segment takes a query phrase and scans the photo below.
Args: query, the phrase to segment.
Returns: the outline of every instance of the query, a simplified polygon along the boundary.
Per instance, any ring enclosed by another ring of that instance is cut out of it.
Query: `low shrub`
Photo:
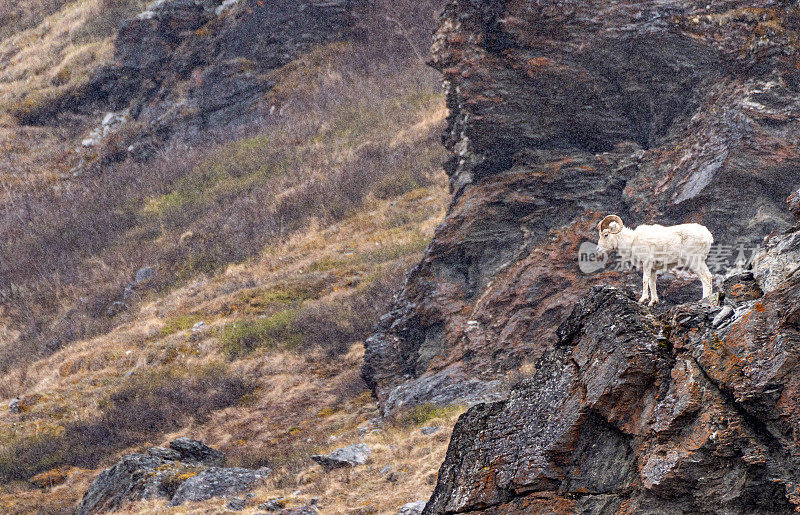
[[[287,309],[265,317],[254,320],[233,322],[224,328],[220,337],[222,351],[225,356],[231,360],[246,356],[258,348],[292,347],[298,344],[300,336],[293,326],[297,314],[297,310]]]
[[[34,475],[57,466],[66,465],[93,468],[122,449],[148,441],[161,434],[179,429],[192,420],[200,424],[214,411],[236,404],[254,388],[252,383],[239,375],[230,374],[223,364],[211,364],[198,369],[179,370],[168,368],[150,373],[132,376],[100,405],[103,414],[91,421],[71,422],[58,430],[17,437],[0,447],[0,482],[28,479]]]
[[[380,315],[384,313],[391,301],[393,293],[400,287],[403,269],[399,268],[380,277],[365,283],[353,293],[343,298],[338,298],[334,301],[308,303],[299,310],[292,324],[292,329],[301,336],[302,346],[306,348],[319,348],[324,350],[328,357],[334,357],[346,353],[354,342],[361,341],[370,334]]]

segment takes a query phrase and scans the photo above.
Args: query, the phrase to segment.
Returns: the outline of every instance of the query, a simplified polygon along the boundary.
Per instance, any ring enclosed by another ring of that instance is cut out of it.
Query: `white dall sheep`
[[[658,271],[676,268],[687,268],[698,276],[702,284],[702,299],[712,294],[712,275],[706,263],[713,239],[711,232],[703,225],[692,223],[666,227],[661,225],[641,225],[632,230],[624,226],[620,216],[608,215],[598,225],[599,236],[598,247],[600,254],[606,255],[615,250],[624,259],[643,271],[643,293],[638,302],[643,303],[650,297],[649,306],[659,301],[656,289],[656,276]]]

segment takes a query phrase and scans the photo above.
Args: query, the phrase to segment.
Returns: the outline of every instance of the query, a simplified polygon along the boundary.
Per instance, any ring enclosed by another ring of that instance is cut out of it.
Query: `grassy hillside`
[[[230,464],[274,469],[268,486],[257,492],[258,498],[287,497],[291,506],[318,496],[332,512],[392,512],[406,502],[428,496],[459,408],[417,410],[393,421],[377,422],[378,410],[360,377],[362,342],[429,241],[447,203],[439,137],[447,112],[436,77],[419,59],[434,22],[435,3],[404,14],[425,21],[392,35],[384,27],[368,27],[364,41],[326,44],[271,74],[275,87],[262,102],[274,112],[234,133],[207,133],[202,141],[172,140],[152,160],[111,163],[90,174],[73,175],[80,139],[104,114],[102,110],[65,111],[43,126],[20,126],[20,112],[71,97],[113,53],[114,26],[120,18],[141,9],[141,2],[51,1],[20,11],[12,1],[0,6],[0,226],[0,396],[5,403],[20,397],[22,412],[0,414],[0,505],[4,512],[68,512],[97,472],[125,453],[181,435],[193,436],[227,452]],[[352,472],[324,473],[308,455],[363,440],[376,450],[368,464]],[[124,294],[138,268],[153,267],[156,277]],[[97,149],[97,160],[117,150],[111,137]],[[421,435],[420,425],[443,425],[436,435]],[[133,513],[165,508],[157,503],[130,507]],[[197,510],[220,508],[224,501],[208,501]],[[126,309],[108,310],[123,299]]]
[[[113,41],[118,23],[142,9],[146,2],[141,0],[80,0],[76,1],[54,0],[1,0],[0,5],[0,95],[0,111],[13,118],[23,116],[60,97],[67,97],[87,84],[92,74],[103,64],[113,58]]]
[[[233,134],[207,134],[205,142],[188,144],[178,139],[160,150],[155,158],[146,162],[127,161],[103,166],[95,173],[73,176],[76,154],[70,150],[97,118],[64,115],[48,127],[7,126],[5,144],[15,154],[1,174],[5,209],[0,210],[0,295],[5,301],[6,330],[1,362],[7,368],[58,349],[75,340],[102,333],[120,320],[107,316],[109,306],[119,300],[138,267],[156,267],[159,275],[148,291],[160,293],[198,274],[216,273],[227,264],[254,257],[264,248],[313,223],[330,224],[359,209],[365,197],[387,198],[430,183],[430,170],[438,167],[442,157],[436,129],[425,126],[425,119],[441,108],[442,99],[433,74],[416,59],[397,52],[387,61],[369,41],[357,44],[338,43],[320,47],[303,58],[271,73],[276,86],[263,101],[276,112]],[[117,151],[118,140],[112,137],[101,144],[96,159]],[[402,136],[407,131],[416,131],[416,140]],[[135,121],[126,130],[138,130]]]
[[[0,497],[4,509],[25,512],[34,506],[66,507],[76,501],[94,475],[88,471],[108,464],[118,455],[151,444],[163,443],[175,435],[189,435],[227,451],[231,463],[251,467],[266,465],[274,470],[269,486],[257,492],[260,500],[287,496],[296,505],[318,496],[333,513],[370,506],[387,513],[431,490],[437,469],[446,449],[448,430],[460,410],[418,410],[380,427],[369,424],[379,413],[359,374],[363,349],[360,343],[405,272],[417,259],[442,216],[446,195],[440,181],[387,200],[368,200],[362,211],[332,226],[308,228],[246,263],[226,268],[224,273],[193,281],[143,305],[137,317],[104,335],[74,344],[25,368],[22,414],[5,413],[0,416],[0,476],[5,480],[7,495]],[[308,456],[362,440],[376,449],[369,464],[353,472],[324,472]],[[23,482],[34,475],[37,482],[54,475],[61,484],[41,490]],[[422,425],[443,425],[445,430],[427,437],[418,432]],[[205,502],[203,509],[225,505],[222,500]],[[192,332],[193,324],[203,321],[206,329]],[[156,506],[148,504],[131,509],[146,512]],[[394,476],[379,472],[389,464]]]

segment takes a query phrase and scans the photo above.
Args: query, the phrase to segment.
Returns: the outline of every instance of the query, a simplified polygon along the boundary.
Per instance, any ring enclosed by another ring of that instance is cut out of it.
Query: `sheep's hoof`
[[[637,301],[642,304],[646,302],[647,301],[647,297],[643,296]]]
[[[658,299],[654,299],[650,301],[648,305],[651,306],[652,306],[658,303]]]

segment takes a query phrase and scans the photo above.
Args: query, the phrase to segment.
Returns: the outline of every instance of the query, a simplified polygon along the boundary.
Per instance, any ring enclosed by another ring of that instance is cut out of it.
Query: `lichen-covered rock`
[[[188,500],[200,500],[243,492],[252,489],[269,474],[269,469],[254,470],[239,468],[225,468],[219,467],[224,461],[225,454],[198,441],[185,437],[180,437],[170,442],[169,448],[154,447],[142,452],[124,456],[118,463],[100,473],[90,485],[77,509],[78,515],[85,515],[112,511],[125,503],[151,499],[169,499],[174,507]]]
[[[733,323],[715,329],[710,322],[721,308],[698,304],[681,305],[656,316],[621,291],[607,286],[593,289],[558,329],[558,343],[539,360],[534,376],[517,387],[506,401],[475,406],[459,419],[426,514],[461,513],[793,513],[800,504],[800,459],[795,451],[799,443],[795,429],[800,420],[796,393],[800,387],[800,282],[749,303],[749,308],[735,313]]]
[[[211,467],[181,483],[170,502],[170,506],[178,506],[187,501],[201,501],[216,497],[223,497],[253,490],[268,477],[270,470],[266,468],[255,470],[233,467],[229,468]]]
[[[386,413],[416,403],[474,402],[496,392],[486,386],[526,360],[535,360],[558,341],[554,331],[589,287],[601,283],[640,288],[637,274],[608,269],[591,274],[582,273],[576,260],[583,241],[596,241],[595,223],[606,213],[618,213],[630,226],[653,222],[665,224],[699,221],[710,228],[717,244],[711,267],[722,276],[734,263],[738,246],[755,247],[769,234],[783,232],[795,222],[784,201],[800,185],[800,47],[800,8],[786,2],[709,1],[515,2],[452,0],[446,6],[433,46],[433,65],[443,73],[451,116],[443,139],[452,156],[446,167],[455,199],[419,265],[412,270],[392,309],[366,344],[364,376]],[[662,277],[658,287],[663,303],[672,305],[700,298],[699,281]],[[434,378],[437,388],[425,387]]]
[[[286,502],[284,498],[274,498],[276,499],[271,499],[263,503],[258,505],[258,510],[263,510],[269,512],[273,512],[281,510],[286,507]]]
[[[766,240],[763,248],[753,257],[753,274],[761,287],[766,293],[779,288],[787,283],[800,277],[800,232],[790,232],[785,234],[775,235]]]
[[[113,466],[103,471],[90,485],[77,509],[79,515],[110,512],[124,503],[157,498],[171,498],[180,482],[204,469],[203,465],[185,463],[180,461],[181,454],[173,450],[156,447],[143,452],[125,456]]]
[[[723,282],[722,289],[726,300],[736,304],[757,299],[763,296],[763,292],[754,275],[750,270],[729,276]]]

